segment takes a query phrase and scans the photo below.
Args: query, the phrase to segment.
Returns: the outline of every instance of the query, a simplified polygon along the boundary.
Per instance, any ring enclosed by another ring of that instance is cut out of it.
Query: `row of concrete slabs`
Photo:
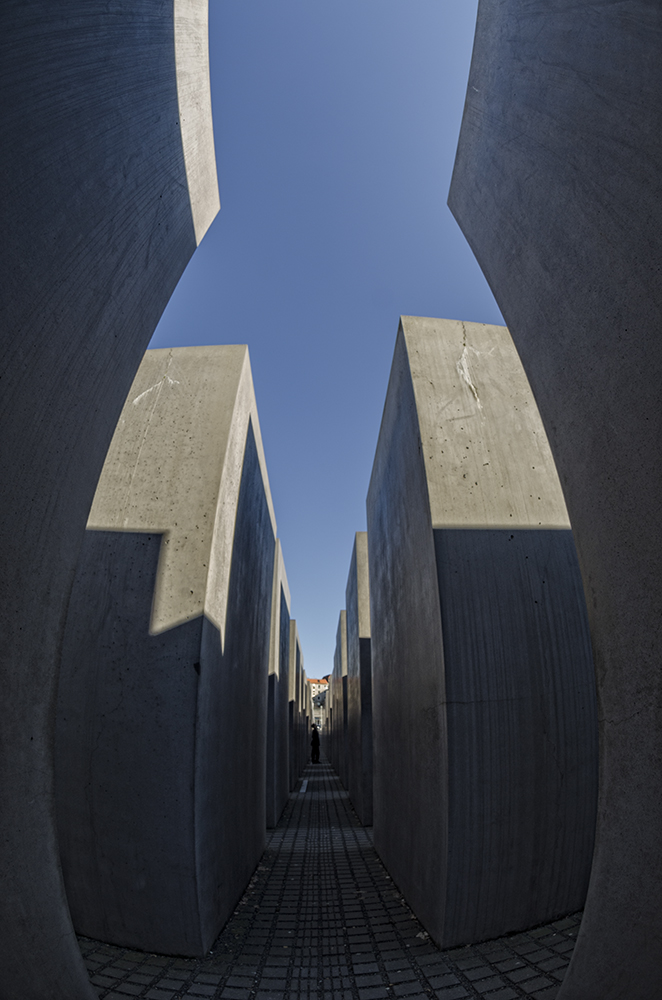
[[[367,500],[367,533],[356,534],[331,683],[330,753],[362,823],[374,826],[374,844],[400,890],[437,943],[444,948],[473,943],[537,925],[581,908],[587,891],[594,840],[597,787],[597,718],[594,673],[584,595],[573,538],[557,473],[533,396],[508,331],[505,327],[403,316],[400,325]]]
[[[264,850],[266,825],[276,825],[301,766],[301,745],[310,717],[300,648],[270,494],[246,346],[148,350],[128,396],[98,484],[68,606],[57,704],[55,773],[59,841],[67,898],[76,931],[99,940],[166,954],[202,955],[207,952],[241,895]]]

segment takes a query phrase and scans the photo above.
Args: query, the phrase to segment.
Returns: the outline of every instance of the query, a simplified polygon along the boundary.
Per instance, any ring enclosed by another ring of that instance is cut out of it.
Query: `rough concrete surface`
[[[368,497],[368,524],[373,684],[375,846],[400,889],[435,940],[443,946],[466,944],[532,926],[581,907],[589,875],[594,832],[597,758],[595,693],[586,614],[575,551],[559,484],[539,416],[506,328],[443,320],[402,317]]]
[[[3,941],[0,986],[2,1000],[81,1000],[93,996],[74,940],[59,868],[53,804],[52,733],[56,671],[67,600],[93,494],[119,413],[141,358],[164,307],[217,205],[214,162],[206,161],[207,190],[212,197],[197,225],[186,176],[197,156],[214,157],[209,134],[204,149],[183,151],[178,99],[183,61],[175,58],[174,5],[145,0],[122,6],[91,0],[55,4],[39,0],[7,0],[0,14],[0,45],[3,73],[0,213],[4,222],[0,263],[3,291],[0,318],[2,345],[0,451],[3,476],[0,540],[3,556],[0,578],[0,674],[2,688],[0,774],[0,931]],[[186,66],[190,86],[204,102],[208,100],[208,73],[195,56]],[[194,15],[202,38],[206,2],[188,0],[177,7]]]
[[[347,758],[348,790],[352,804],[361,822],[367,826],[372,826],[372,693],[368,545],[367,532],[357,532],[355,537],[346,590],[347,676]]]
[[[291,600],[280,543],[277,539],[276,547],[271,605],[271,622],[268,687],[267,732],[266,822],[269,829],[275,827],[288,799],[289,791],[289,726],[288,722],[289,690],[289,645]]]
[[[246,346],[147,351],[124,408],[99,482],[69,604],[62,654],[56,729],[56,804],[65,886],[76,931],[102,940],[163,953],[201,955],[207,951],[240,896],[264,848],[267,698],[275,533]],[[231,518],[232,548],[227,552],[225,518]]]
[[[584,917],[575,955],[562,991],[563,1000],[643,1000],[658,995],[662,978],[662,699],[661,644],[662,536],[660,526],[662,411],[660,406],[662,298],[662,203],[658,195],[661,159],[662,8],[652,0],[584,3],[481,0],[464,118],[449,202],[493,290],[519,351],[549,436],[573,526],[587,599],[598,686],[600,741],[600,792],[595,856]]]

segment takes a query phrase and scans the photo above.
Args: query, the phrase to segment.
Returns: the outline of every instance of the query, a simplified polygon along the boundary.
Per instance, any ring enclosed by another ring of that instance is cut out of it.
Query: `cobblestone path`
[[[230,1000],[337,1000],[381,1000],[387,998],[458,1000],[479,997],[489,1000],[512,1000],[523,997],[550,1000],[556,996],[574,946],[580,915],[567,917],[541,928],[476,946],[442,952],[433,945],[391,881],[374,850],[369,832],[359,824],[341,784],[329,764],[309,765],[278,826],[270,835],[267,849],[240,903],[207,958],[195,960],[158,956],[79,939],[86,965],[101,1000],[207,998]]]

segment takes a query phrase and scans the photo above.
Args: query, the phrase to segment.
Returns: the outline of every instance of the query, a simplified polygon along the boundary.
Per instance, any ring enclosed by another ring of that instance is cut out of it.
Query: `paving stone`
[[[360,826],[343,787],[327,763],[307,767],[307,794],[291,796],[277,829],[271,832],[266,851],[243,897],[210,954],[205,959],[179,959],[149,955],[80,938],[81,951],[100,1000],[126,1000],[132,995],[151,1000],[357,1000],[473,1000],[554,1000],[571,955],[580,922],[575,914],[547,926],[472,947],[439,951],[409,909],[373,850],[371,833]]]
[[[480,996],[487,994],[492,995],[492,991],[494,991],[505,986],[504,980],[497,976],[493,976],[473,983],[474,988],[476,989]]]
[[[522,988],[527,995],[528,996],[540,991],[545,987],[549,987],[553,985],[550,980],[543,977],[523,983]]]

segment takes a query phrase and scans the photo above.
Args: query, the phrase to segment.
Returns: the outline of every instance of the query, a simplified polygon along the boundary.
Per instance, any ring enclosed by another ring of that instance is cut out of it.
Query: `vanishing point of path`
[[[101,1000],[210,998],[228,1000],[382,1000],[388,998],[455,1000],[479,997],[488,1000],[515,1000],[522,997],[554,1000],[573,950],[580,915],[571,916],[538,929],[471,947],[442,952],[434,946],[389,877],[374,850],[369,831],[360,825],[338,778],[327,762],[308,766],[268,843],[267,849],[245,893],[210,954],[203,959],[162,957],[80,939],[83,956]]]

